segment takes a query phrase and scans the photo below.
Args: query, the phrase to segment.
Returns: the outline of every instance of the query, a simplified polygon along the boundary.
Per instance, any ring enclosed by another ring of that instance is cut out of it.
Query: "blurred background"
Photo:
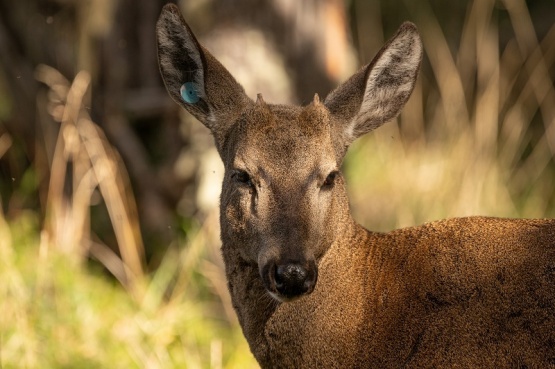
[[[158,72],[154,28],[164,0],[0,0],[0,368],[257,368],[241,333],[229,300],[219,249],[217,208],[222,168],[207,129],[169,100]],[[322,98],[341,81],[368,62],[405,19],[418,24],[426,54],[415,91],[400,117],[354,143],[344,163],[354,217],[370,230],[384,231],[447,217],[473,215],[516,217],[555,217],[555,26],[555,2],[551,0],[417,0],[184,0],[178,3],[199,40],[232,72],[253,99],[260,91],[267,102],[307,104],[317,91]]]

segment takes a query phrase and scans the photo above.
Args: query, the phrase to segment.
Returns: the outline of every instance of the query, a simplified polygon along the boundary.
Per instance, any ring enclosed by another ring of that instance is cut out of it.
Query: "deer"
[[[231,300],[250,350],[262,368],[555,368],[555,221],[551,219],[514,219],[477,216],[440,220],[385,233],[366,230],[352,218],[341,166],[347,150],[356,139],[396,117],[411,95],[421,64],[423,46],[415,24],[404,23],[373,59],[320,101],[318,94],[308,105],[302,107],[266,103],[260,93],[254,101],[224,67],[200,44],[174,4],[164,6],[156,27],[160,73],[170,97],[210,129],[225,168],[220,201],[221,248]]]

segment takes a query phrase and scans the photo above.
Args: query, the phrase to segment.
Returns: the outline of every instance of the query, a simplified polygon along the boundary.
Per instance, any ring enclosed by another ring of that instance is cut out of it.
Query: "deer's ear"
[[[396,117],[408,99],[414,87],[422,58],[422,44],[417,30],[414,24],[406,22],[402,25],[390,41],[381,49],[372,62],[364,67],[336,89],[330,93],[325,100],[325,104],[336,119],[340,124],[346,146],[362,135],[380,126],[384,123]]]
[[[158,55],[160,70],[166,87],[171,97],[192,114],[211,130],[216,139],[217,144],[222,140],[229,126],[248,104],[253,103],[245,94],[243,89],[223,66],[205,49],[200,45],[181,15],[177,6],[173,4],[167,4],[163,9],[157,23],[157,33]]]

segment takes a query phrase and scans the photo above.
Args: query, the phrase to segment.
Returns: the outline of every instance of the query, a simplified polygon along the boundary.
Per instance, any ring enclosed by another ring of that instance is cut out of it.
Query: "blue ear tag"
[[[180,91],[182,97],[185,102],[192,104],[197,103],[200,99],[197,92],[195,84],[192,82],[186,82],[181,86]]]

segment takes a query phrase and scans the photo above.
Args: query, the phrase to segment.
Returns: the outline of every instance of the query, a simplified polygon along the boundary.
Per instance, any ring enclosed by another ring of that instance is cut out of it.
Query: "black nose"
[[[296,263],[289,263],[285,264],[277,265],[274,270],[275,276],[274,274],[275,287],[278,294],[285,298],[290,299],[312,292],[316,283],[317,273],[316,267],[313,263],[306,266]]]

